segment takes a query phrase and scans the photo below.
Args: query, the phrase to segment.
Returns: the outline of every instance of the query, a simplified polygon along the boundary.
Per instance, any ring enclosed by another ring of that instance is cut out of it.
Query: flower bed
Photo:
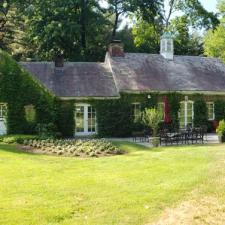
[[[24,140],[24,149],[33,151],[33,152],[37,151],[42,152],[48,154],[52,154],[65,156],[84,157],[97,157],[108,156],[122,154],[125,153],[119,149],[111,143],[107,141],[104,139],[96,139],[90,140],[86,139],[82,140],[56,140],[52,139],[40,140],[35,140],[29,139],[31,140]]]

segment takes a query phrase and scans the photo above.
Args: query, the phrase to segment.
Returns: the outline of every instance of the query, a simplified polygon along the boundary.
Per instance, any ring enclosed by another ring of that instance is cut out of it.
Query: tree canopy
[[[224,58],[222,50],[224,45],[224,0],[219,0],[218,7],[221,10],[219,14],[208,12],[198,0],[102,0],[105,2],[104,7],[99,0],[47,0],[43,1],[37,0],[0,0],[0,48],[7,51],[17,59],[30,60],[52,60],[58,55],[63,54],[66,59],[72,61],[102,61],[109,43],[114,39],[120,39],[125,45],[125,50],[131,52],[139,52],[158,53],[159,49],[160,37],[165,30],[170,30],[173,35],[175,43],[175,53],[183,55],[199,55],[204,54]],[[128,25],[121,28],[120,24],[125,18],[132,18],[132,22]],[[203,38],[202,31],[208,31],[205,38],[204,49],[203,48]]]
[[[219,58],[225,62],[225,0],[221,0],[218,2],[218,6],[220,17],[220,25],[217,26],[215,30],[212,29],[207,32],[205,36],[204,43],[204,50],[206,55]]]

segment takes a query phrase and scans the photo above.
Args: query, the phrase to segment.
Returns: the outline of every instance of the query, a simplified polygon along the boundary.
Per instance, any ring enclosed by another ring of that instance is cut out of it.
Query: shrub
[[[30,140],[39,138],[37,137],[39,136],[31,135],[7,135],[5,136],[1,136],[0,138],[0,142],[8,144],[14,144],[18,143],[19,144],[23,144],[24,140],[30,139]]]
[[[219,123],[219,125],[217,129],[216,128],[216,133],[219,135],[221,143],[222,142],[224,142],[225,140],[225,121],[223,120],[222,119]]]
[[[57,131],[57,128],[55,124],[53,123],[50,123],[46,124],[38,124],[36,128],[36,130],[38,134],[38,136],[45,139],[48,138],[58,138],[62,135]]]
[[[157,110],[154,108],[150,109],[145,109],[142,116],[142,120],[144,124],[153,130],[153,137],[156,137],[157,136],[157,132],[161,119],[161,117]]]

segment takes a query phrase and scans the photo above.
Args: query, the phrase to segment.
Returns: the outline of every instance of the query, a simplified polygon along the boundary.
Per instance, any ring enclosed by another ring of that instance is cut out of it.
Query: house
[[[58,57],[54,62],[20,62],[21,66],[26,70],[49,91],[63,102],[72,104],[74,111],[74,135],[89,135],[99,133],[104,136],[116,136],[117,131],[121,136],[129,135],[128,129],[140,112],[144,106],[153,106],[158,108],[163,120],[167,123],[177,123],[178,126],[183,128],[189,124],[195,125],[203,121],[215,126],[215,120],[219,120],[225,117],[225,65],[219,60],[215,58],[209,58],[198,56],[180,56],[174,55],[173,39],[170,34],[166,32],[161,38],[160,54],[128,53],[124,52],[122,43],[118,41],[111,43],[107,52],[103,63],[75,62],[64,62],[63,57]],[[4,117],[6,109],[5,104],[0,104],[0,120]],[[6,128],[0,121],[0,134],[6,132]],[[123,114],[118,114],[118,111],[123,111]],[[98,118],[107,116],[112,118]],[[122,101],[125,97],[128,101]],[[119,132],[122,128],[125,132]],[[68,123],[73,123],[71,119]],[[115,130],[115,132],[110,133],[110,131]],[[127,107],[123,106],[127,103]]]

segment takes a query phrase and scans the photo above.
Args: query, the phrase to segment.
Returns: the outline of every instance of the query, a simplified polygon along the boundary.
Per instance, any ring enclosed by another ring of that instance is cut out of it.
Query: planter
[[[153,147],[158,147],[160,143],[160,138],[158,137],[154,137],[150,140],[152,140],[152,143]]]
[[[224,143],[225,141],[225,135],[218,134],[220,135],[218,135],[219,141],[220,143]]]

